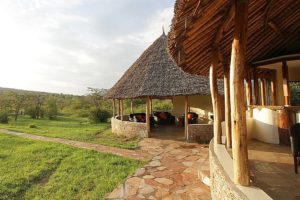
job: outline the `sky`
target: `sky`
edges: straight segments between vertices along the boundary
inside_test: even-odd
[[[0,87],[5,87],[39,91],[74,94],[82,95],[87,93],[87,87],[110,89],[112,86],[151,43],[162,34],[162,26],[168,33],[173,15],[174,0],[0,0]]]

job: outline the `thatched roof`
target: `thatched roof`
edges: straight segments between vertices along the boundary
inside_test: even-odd
[[[163,34],[141,55],[125,73],[121,78],[109,91],[106,96],[106,98],[113,99],[117,99],[140,98],[150,96],[156,98],[189,95],[210,95],[209,81],[207,77],[191,75],[186,73],[179,68],[171,58],[167,51],[167,36]],[[222,86],[220,82],[220,91]]]
[[[195,74],[207,75],[212,61],[212,51],[217,44],[224,58],[224,62],[228,64],[230,59],[233,38],[234,24],[233,20],[234,12],[234,1],[230,0],[177,0],[175,5],[174,16],[171,29],[169,36],[169,52],[181,68],[188,72]],[[300,53],[300,0],[249,0],[248,33],[246,60],[248,66],[257,61],[287,55]]]

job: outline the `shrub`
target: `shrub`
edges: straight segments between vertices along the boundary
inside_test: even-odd
[[[29,128],[36,128],[38,127],[34,124],[31,124],[30,123]]]
[[[49,100],[47,105],[46,112],[47,117],[51,120],[56,119],[58,114],[58,110],[57,105],[55,100]]]
[[[90,113],[90,114],[89,118],[91,122],[98,123],[103,122],[107,122],[107,119],[110,118],[110,113],[108,111],[99,109],[94,109],[96,110],[92,110]]]
[[[0,123],[5,124],[7,124],[9,120],[8,113],[6,112],[1,112],[0,115]]]

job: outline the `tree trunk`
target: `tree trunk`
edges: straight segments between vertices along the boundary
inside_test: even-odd
[[[185,96],[185,120],[184,118],[185,126],[185,139],[188,140],[189,139],[188,132],[188,108],[189,110],[188,101],[188,96]]]
[[[212,101],[214,116],[214,143],[217,144],[221,144],[221,138],[222,134],[221,125],[222,118],[221,111],[221,107],[220,96],[218,92],[217,78],[217,74],[218,58],[217,53],[215,53],[210,69],[210,84]]]
[[[228,149],[232,147],[231,126],[231,116],[230,99],[230,92],[229,75],[229,69],[227,65],[225,68],[224,66],[224,91],[225,109],[225,122],[226,140],[226,146]]]
[[[146,100],[146,121],[147,133],[147,137],[150,137],[150,106],[151,100],[149,96],[148,96]]]
[[[231,108],[232,134],[233,138],[232,143],[232,149],[234,169],[234,182],[241,185],[248,186],[250,182],[248,164],[247,132],[246,125],[246,113],[244,89],[245,65],[246,44],[247,40],[248,7],[248,1],[235,0],[235,25],[234,38],[232,46],[231,60],[230,79],[230,90],[231,94],[230,98],[231,102]]]

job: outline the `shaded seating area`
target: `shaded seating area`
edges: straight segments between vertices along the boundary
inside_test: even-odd
[[[112,130],[115,134],[122,135],[128,137],[136,136],[139,137],[151,137],[151,132],[155,127],[162,126],[155,130],[155,136],[159,135],[158,130],[162,130],[170,126],[174,126],[170,131],[165,131],[170,133],[177,128],[182,134],[182,138],[189,141],[193,138],[201,138],[203,137],[192,137],[196,134],[201,135],[207,135],[203,138],[212,138],[213,136],[212,129],[208,128],[204,129],[200,128],[209,121],[209,117],[212,113],[212,106],[209,85],[209,79],[203,76],[193,75],[186,73],[180,69],[170,56],[167,50],[168,39],[164,32],[153,44],[149,46],[108,92],[105,97],[107,99],[112,99],[113,107]],[[158,110],[160,111],[153,110],[153,100],[169,100],[172,105],[171,111]],[[145,112],[135,113],[134,102],[135,99],[146,99]],[[131,106],[130,113],[124,113],[124,100],[131,100]],[[221,94],[223,90],[222,81],[218,81],[218,87]],[[179,121],[184,128],[182,131],[182,126],[175,126],[176,122]],[[200,115],[202,119],[207,119],[206,121],[200,120]],[[195,126],[190,128],[190,124]]]

